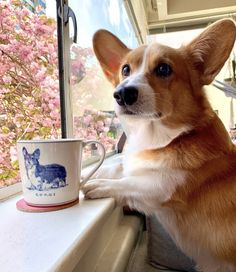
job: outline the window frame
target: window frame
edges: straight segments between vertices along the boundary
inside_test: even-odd
[[[69,45],[69,39],[65,38],[68,36],[69,38],[69,24],[65,24],[64,21],[65,21],[64,6],[68,1],[59,0],[55,0],[56,4],[57,32],[57,37],[58,59],[58,66],[59,88],[60,103],[61,123],[61,134],[62,138],[73,138],[73,122],[71,106],[70,107],[71,100],[69,80],[70,73],[69,68],[69,56],[70,52]],[[5,200],[12,196],[22,192],[21,182],[4,187],[0,189],[0,202]],[[68,63],[66,66],[66,59]]]
[[[61,120],[62,138],[73,138],[73,114],[72,109],[71,98],[70,73],[70,30],[69,32],[70,27],[68,15],[69,14],[65,14],[65,10],[68,10],[68,0],[56,0],[57,4],[57,27],[58,49],[58,58],[59,80],[60,101],[61,113]],[[115,151],[108,155],[108,157],[118,153],[122,153],[126,140],[126,136],[124,131],[121,136],[116,145]],[[143,42],[140,37],[140,35],[137,35],[138,32],[132,20],[131,23],[138,38],[138,42],[141,44]],[[93,160],[86,165],[92,164],[95,161]],[[125,5],[127,10],[129,8]],[[64,8],[67,7],[67,9]]]
[[[58,59],[58,66],[59,88],[60,104],[61,126],[61,138],[73,138],[73,120],[72,103],[70,80],[70,48],[69,21],[68,4],[68,0],[55,0],[56,2],[57,35]],[[17,183],[0,189],[0,202],[12,196],[22,192],[21,182]],[[126,136],[124,131],[121,136],[116,145],[115,150],[106,154],[106,158],[122,152],[126,141]],[[96,158],[84,163],[83,167],[90,165],[99,160]],[[137,33],[136,27],[134,30]]]
[[[68,18],[66,18],[65,9],[65,5],[68,6],[68,0],[56,0],[57,18],[57,29],[58,51],[58,61],[59,83],[60,102],[61,120],[61,126],[62,138],[73,138],[73,116],[71,104],[71,93],[69,81],[70,75],[70,46],[69,31],[69,27]]]

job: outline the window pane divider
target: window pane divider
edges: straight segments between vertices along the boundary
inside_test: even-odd
[[[64,6],[69,4],[67,0],[63,1],[64,0],[57,0],[57,24],[58,46],[58,59],[59,81],[60,98],[61,118],[61,122],[62,138],[73,138],[73,117],[71,103],[70,77],[70,48],[69,29],[69,25],[67,20],[65,20],[65,16],[64,12],[65,12]]]

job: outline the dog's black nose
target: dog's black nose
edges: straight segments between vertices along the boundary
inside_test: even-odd
[[[135,87],[131,86],[122,87],[124,86],[120,87],[118,87],[118,89],[114,92],[113,96],[116,100],[119,105],[122,106],[127,105],[131,105],[135,103],[137,101],[138,97],[138,91]]]

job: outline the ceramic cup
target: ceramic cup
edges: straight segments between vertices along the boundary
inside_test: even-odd
[[[34,206],[52,206],[61,205],[72,202],[78,199],[79,195],[79,190],[81,179],[82,152],[84,147],[91,144],[98,144],[101,148],[101,156],[99,161],[90,172],[83,178],[82,182],[85,183],[94,174],[104,161],[105,155],[105,151],[104,147],[100,142],[94,141],[86,141],[79,139],[56,139],[54,140],[22,140],[17,142],[17,149],[19,161],[20,173],[23,189],[23,196],[27,204]]]

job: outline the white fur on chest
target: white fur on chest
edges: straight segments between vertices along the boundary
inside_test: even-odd
[[[158,160],[143,160],[136,156],[137,153],[143,150],[158,149],[166,146],[177,137],[181,134],[188,131],[190,127],[184,126],[177,129],[172,129],[167,127],[163,125],[161,120],[133,120],[132,123],[129,119],[126,123],[126,127],[128,127],[128,144],[125,152],[124,161],[124,172],[127,175],[132,173],[136,171],[140,172],[140,169],[145,170],[155,170],[162,169],[166,167],[166,166],[160,155]]]
[[[168,166],[164,158],[162,159],[161,154],[157,159],[153,158],[153,160],[146,160],[137,156],[137,153],[142,150],[153,149],[157,149],[168,145],[171,141],[182,133],[189,129],[186,127],[182,127],[178,129],[170,129],[166,127],[159,121],[151,121],[143,123],[141,122],[136,131],[131,132],[128,137],[128,145],[123,163],[123,169],[124,176],[128,177],[133,176],[145,180],[145,188],[138,188],[139,191],[144,190],[150,197],[146,201],[155,201],[156,198],[156,203],[149,203],[150,206],[155,207],[160,204],[169,200],[172,196],[178,186],[184,184],[186,180],[186,171],[179,169],[173,169]],[[143,186],[143,182],[141,186]]]
[[[161,148],[167,146],[170,142],[181,134],[188,131],[190,128],[187,126],[183,126],[178,128],[172,129],[174,128],[169,128],[163,124],[161,120],[144,120],[136,119],[138,120],[132,119],[134,120],[127,120],[125,125],[128,127],[128,152],[137,152],[146,149],[152,149]]]
[[[39,182],[39,178],[37,178],[35,174],[36,172],[36,167],[34,164],[32,167],[27,170],[28,175],[30,183],[36,187],[37,186]]]

